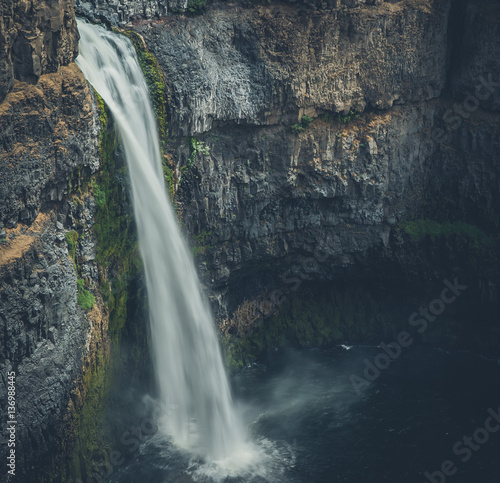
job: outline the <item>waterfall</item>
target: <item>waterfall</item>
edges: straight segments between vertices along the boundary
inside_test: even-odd
[[[87,79],[102,97],[112,113],[124,147],[130,178],[135,218],[138,230],[140,252],[143,259],[150,314],[151,335],[154,364],[164,413],[162,428],[179,447],[187,449],[211,461],[222,460],[244,446],[244,432],[235,411],[214,325],[208,304],[203,296],[190,252],[181,237],[174,212],[170,205],[163,178],[156,124],[145,81],[132,44],[126,37],[80,21],[78,27],[81,35],[80,52],[77,63]]]

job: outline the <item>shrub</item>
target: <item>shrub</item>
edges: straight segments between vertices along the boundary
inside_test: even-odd
[[[187,13],[193,15],[198,15],[202,14],[205,10],[206,6],[206,0],[189,0],[187,5],[186,12]]]
[[[312,123],[313,119],[309,116],[303,115],[301,118],[301,122],[292,125],[291,128],[295,133],[299,133],[305,131],[309,126]]]
[[[331,122],[344,124],[348,124],[352,121],[357,119],[362,115],[355,109],[351,109],[347,114],[337,113],[338,114],[327,113],[322,116],[323,121],[327,122]]]
[[[313,120],[311,117],[304,115],[301,118],[301,124],[305,127],[307,128],[312,122]]]
[[[295,133],[299,133],[304,131],[305,129],[302,124],[297,123],[292,125],[291,128]]]

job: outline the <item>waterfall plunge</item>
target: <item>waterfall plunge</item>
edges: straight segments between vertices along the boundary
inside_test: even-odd
[[[132,44],[126,37],[108,31],[103,28],[78,21],[78,27],[81,35],[79,56],[77,62],[87,79],[103,98],[113,114],[125,151],[131,183],[135,217],[138,229],[140,251],[144,265],[148,297],[155,368],[165,415],[165,432],[172,436],[175,444],[211,460],[220,460],[244,448],[244,433],[234,410],[230,391],[210,310],[202,294],[191,255],[181,237],[164,184],[156,125],[145,81]]]

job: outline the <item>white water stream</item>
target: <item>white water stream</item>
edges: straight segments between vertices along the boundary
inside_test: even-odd
[[[138,231],[140,252],[143,259],[149,305],[154,362],[164,413],[162,429],[172,437],[175,444],[211,461],[220,461],[240,451],[245,452],[245,435],[235,411],[211,312],[202,294],[191,254],[181,237],[175,216],[164,183],[156,124],[145,81],[132,44],[126,37],[80,21],[78,25],[81,36],[78,63],[86,78],[103,98],[112,113],[125,150],[132,190],[134,210]]]

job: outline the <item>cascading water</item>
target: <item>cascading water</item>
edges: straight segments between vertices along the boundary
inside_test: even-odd
[[[156,125],[145,81],[131,43],[126,37],[80,21],[78,25],[81,34],[80,53],[77,62],[87,79],[103,98],[113,114],[125,151],[130,176],[135,217],[138,229],[140,252],[143,260],[149,304],[152,339],[155,367],[163,407],[166,411],[164,430],[171,436],[176,444],[210,460],[222,460],[245,446],[242,427],[235,413],[231,395],[210,310],[202,294],[191,256],[180,235],[175,216],[170,204],[164,184]]]

